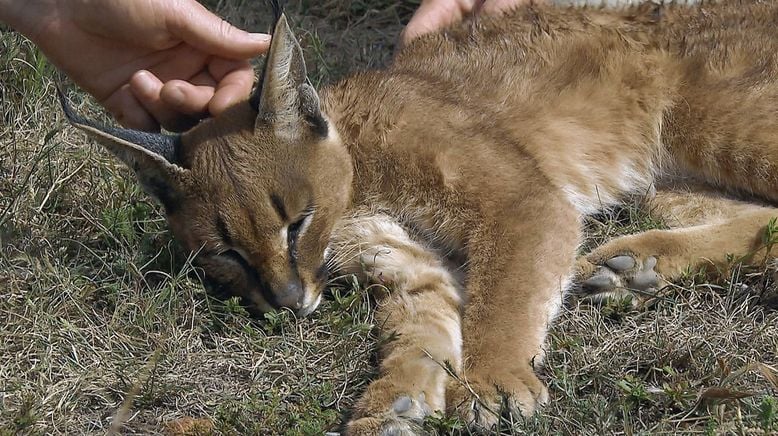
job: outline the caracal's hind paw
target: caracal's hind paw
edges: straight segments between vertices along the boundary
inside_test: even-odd
[[[399,396],[393,403],[391,407],[376,416],[362,417],[351,421],[345,426],[345,436],[415,436],[425,434],[422,426],[424,418],[432,412],[425,401],[423,392],[415,399],[406,395]]]
[[[479,377],[466,377],[467,382],[460,380],[451,380],[447,392],[448,413],[457,415],[468,427],[473,433],[488,435],[498,432],[501,422],[510,423],[525,417],[531,416],[534,412],[548,401],[548,391],[545,385],[532,373],[528,373],[521,377],[511,374],[506,374],[500,377],[490,377],[486,379]]]
[[[606,258],[601,261],[597,261],[598,256],[594,253],[579,259],[578,264],[578,278],[582,294],[587,297],[598,298],[621,298],[632,297],[640,301],[653,296],[668,283],[656,272],[657,260],[656,256],[646,256],[642,258],[631,254],[622,254]]]

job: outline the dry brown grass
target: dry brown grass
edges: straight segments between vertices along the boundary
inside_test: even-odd
[[[123,168],[63,122],[55,103],[50,78],[53,72],[29,42],[4,28],[0,32],[0,94],[2,98],[0,136],[0,434],[103,434],[113,427],[126,434],[158,434],[177,417],[211,418],[218,434],[317,434],[334,429],[371,377],[378,338],[371,335],[372,315],[368,297],[355,285],[335,286],[320,310],[309,319],[297,320],[285,312],[251,320],[235,301],[221,302],[207,296],[198,282],[190,278],[188,263],[171,241],[158,208],[143,195]],[[638,309],[616,301],[597,306],[571,300],[552,332],[548,362],[542,374],[550,385],[552,404],[533,418],[505,428],[507,434],[629,434],[686,433],[765,434],[778,431],[778,387],[772,369],[778,367],[778,313],[767,303],[775,288],[771,272],[734,269],[714,285],[692,275],[649,307]],[[290,11],[303,37],[314,82],[327,83],[354,69],[380,66],[390,58],[396,36],[415,5],[411,1],[292,1]],[[269,17],[252,2],[234,0],[205,2],[232,21],[250,29],[265,29]],[[626,211],[617,216],[605,216],[589,225],[593,240],[657,225],[650,218]],[[430,432],[456,432],[460,424],[437,417],[426,422]],[[82,111],[94,111],[93,104],[74,94]]]

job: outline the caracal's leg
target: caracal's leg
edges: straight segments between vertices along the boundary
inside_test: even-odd
[[[698,185],[691,187],[679,185],[658,190],[656,196],[646,202],[649,213],[665,221],[671,230],[653,230],[617,238],[595,249],[590,253],[580,258],[577,265],[583,291],[593,296],[615,296],[632,295],[638,298],[650,297],[668,281],[678,279],[684,272],[705,269],[714,271],[724,269],[732,258],[747,263],[764,262],[767,255],[765,241],[766,227],[771,219],[778,217],[778,209],[733,199]]]
[[[502,416],[530,415],[549,398],[547,390],[533,370],[542,362],[548,327],[560,308],[563,295],[569,284],[577,246],[580,240],[579,214],[562,195],[549,186],[533,185],[531,194],[520,198],[505,198],[505,204],[492,205],[489,215],[476,224],[469,244],[467,290],[468,301],[463,317],[463,370],[459,380],[450,381],[447,401],[450,411],[456,413],[476,431],[495,431]]]
[[[345,220],[336,232],[333,246],[337,262],[343,272],[356,274],[376,285],[377,306],[375,320],[382,337],[396,336],[380,349],[381,359],[379,377],[371,383],[354,408],[352,419],[346,426],[346,434],[351,435],[417,434],[424,417],[432,412],[445,410],[445,391],[448,374],[445,365],[457,371],[461,366],[460,283],[447,269],[438,255],[410,239],[403,229],[386,216],[373,215]]]

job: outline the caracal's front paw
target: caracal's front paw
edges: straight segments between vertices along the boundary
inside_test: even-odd
[[[458,415],[468,426],[473,431],[490,434],[498,429],[501,421],[509,423],[522,416],[526,417],[532,415],[537,409],[548,401],[548,392],[546,386],[537,377],[530,367],[519,372],[490,373],[486,372],[465,374],[461,379],[451,381],[448,388],[447,395],[448,413]]]
[[[425,393],[411,394],[393,394],[393,389],[381,380],[378,380],[371,385],[355,407],[353,419],[346,424],[345,431],[346,436],[408,436],[424,434],[422,426],[425,417],[431,414],[433,410],[427,402]]]
[[[656,272],[657,258],[653,256],[639,256],[632,254],[622,254],[611,256],[598,255],[596,250],[591,254],[580,258],[578,262],[578,278],[582,292],[585,296],[599,298],[613,297],[617,298],[634,297],[638,302],[655,295],[667,282]]]

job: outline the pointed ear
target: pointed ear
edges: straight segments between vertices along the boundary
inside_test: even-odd
[[[101,126],[80,116],[74,112],[63,92],[58,86],[57,91],[64,113],[71,124],[86,132],[134,171],[141,185],[146,192],[161,202],[168,212],[177,206],[188,171],[174,163],[180,144],[180,136],[157,134],[133,130]]]
[[[251,104],[258,113],[257,123],[264,123],[272,125],[277,133],[286,136],[298,136],[303,128],[322,136],[327,136],[328,126],[320,108],[319,98],[315,90],[308,80],[302,49],[290,28],[285,14],[281,14],[275,26],[269,51],[262,77],[251,99]]]

